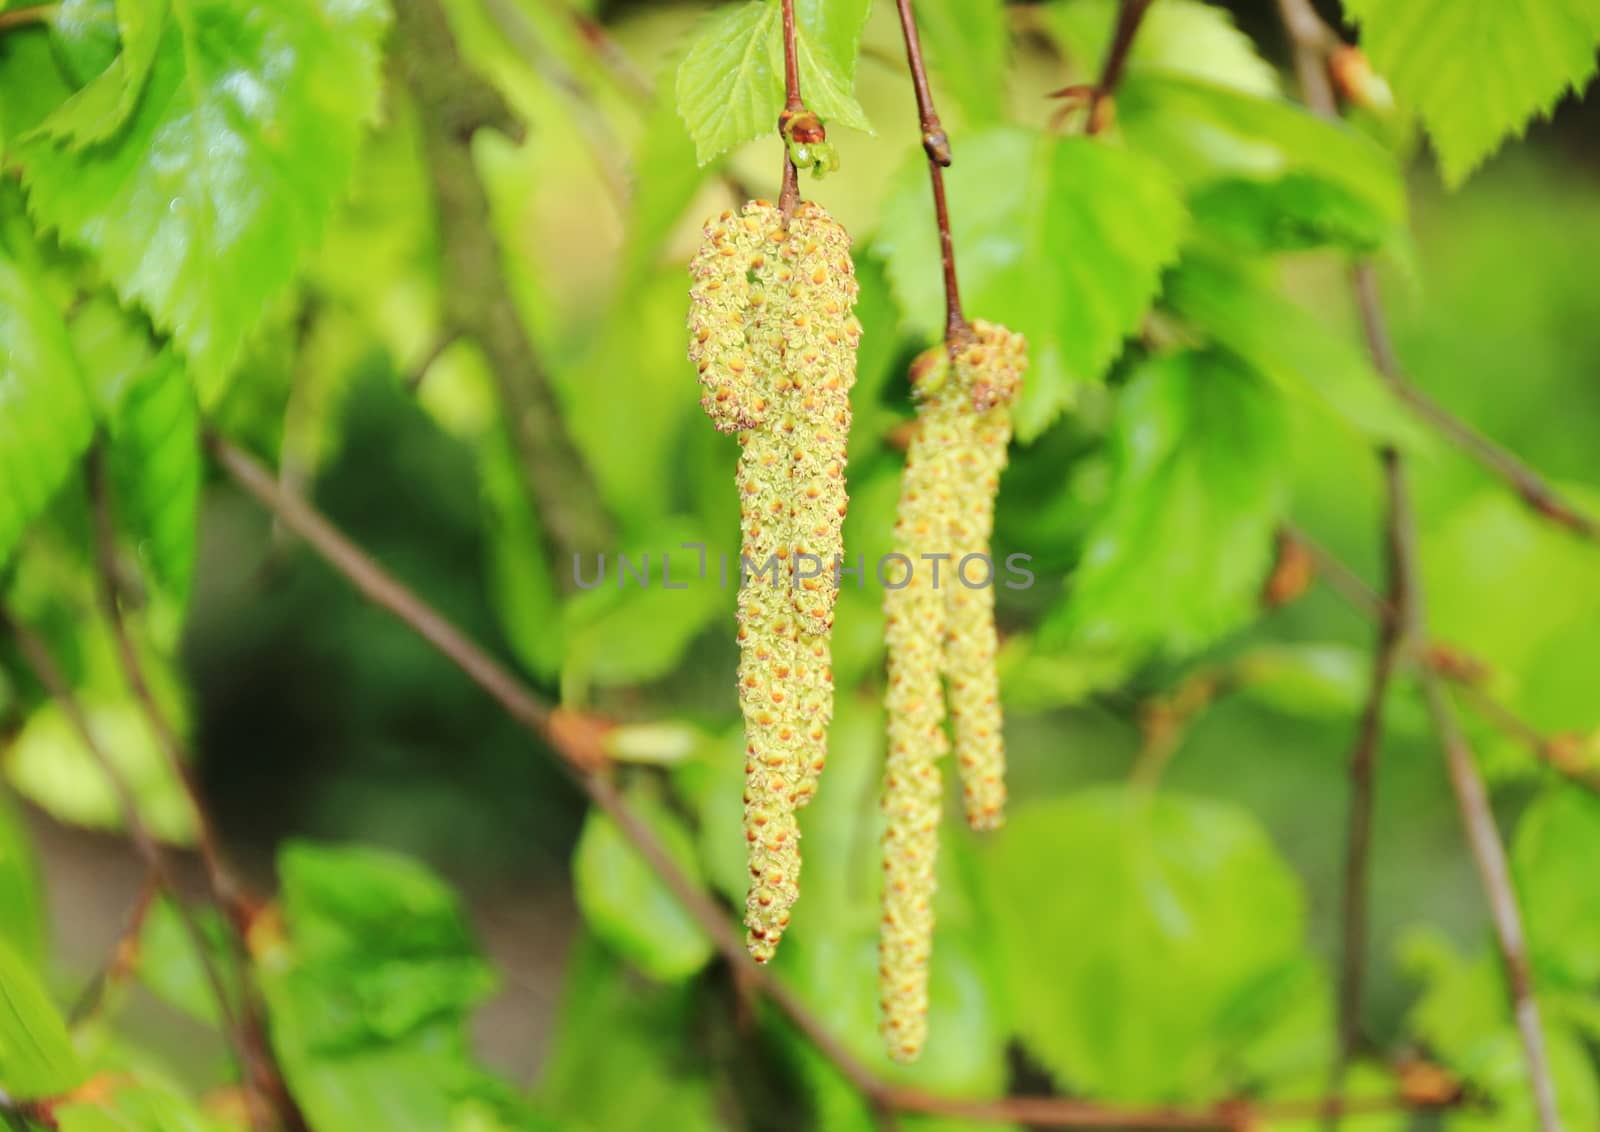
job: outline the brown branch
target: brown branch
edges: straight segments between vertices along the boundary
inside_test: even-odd
[[[1087,132],[1092,135],[1102,132],[1110,123],[1113,117],[1115,92],[1121,81],[1138,31],[1146,14],[1151,6],[1153,0],[1120,0],[1112,39],[1102,63],[1098,80],[1088,93],[1089,105]]]
[[[112,789],[135,850],[162,889],[170,895],[181,926],[196,954],[218,1005],[219,1018],[244,1082],[252,1126],[260,1131],[271,1127],[271,1116],[263,1099],[253,1087],[249,1049],[224,979],[208,947],[198,924],[182,897],[165,850],[143,821],[134,793],[122,773],[104,750],[71,686],[43,638],[11,615],[10,611],[0,607],[0,631],[9,632],[37,679],[60,709]]]
[[[58,2],[21,7],[0,13],[0,32],[53,20],[59,12],[61,6]]]
[[[273,1107],[285,1128],[304,1129],[307,1125],[287,1087],[267,1033],[264,1008],[254,983],[249,949],[245,934],[254,911],[225,856],[219,831],[194,771],[195,760],[155,697],[125,619],[119,597],[115,524],[103,450],[98,444],[90,452],[86,468],[93,523],[98,596],[102,612],[112,632],[117,660],[129,689],[153,735],[167,769],[184,792],[196,824],[196,847],[213,903],[223,922],[223,930],[240,979],[237,1026],[252,1084]]]
[[[1351,795],[1347,818],[1342,914],[1341,970],[1339,987],[1338,1042],[1329,1091],[1341,1094],[1348,1067],[1357,1055],[1361,1039],[1361,1007],[1364,993],[1368,924],[1372,822],[1375,800],[1375,770],[1382,743],[1387,696],[1406,646],[1407,626],[1405,614],[1412,602],[1410,579],[1403,563],[1402,532],[1410,528],[1411,519],[1400,459],[1392,448],[1381,452],[1388,497],[1386,531],[1388,597],[1378,610],[1378,633],[1368,697],[1363,707],[1349,763]],[[1338,1125],[1339,1113],[1328,1117],[1330,1125]]]
[[[1519,909],[1504,848],[1481,775],[1461,729],[1439,671],[1425,664],[1418,670],[1427,708],[1444,751],[1450,780],[1489,908],[1508,981],[1514,1013],[1542,1132],[1560,1132],[1561,1122],[1533,986]],[[1382,454],[1390,501],[1387,529],[1392,571],[1392,597],[1384,620],[1399,622],[1397,633],[1415,643],[1426,639],[1426,608],[1419,575],[1415,523],[1411,510],[1404,460],[1388,448]],[[1284,23],[1295,43],[1295,64],[1308,103],[1317,114],[1333,119],[1339,113],[1327,70],[1327,37],[1310,29],[1321,24],[1308,0],[1278,0]],[[1382,378],[1403,398],[1409,390],[1393,347],[1371,264],[1362,263],[1353,272],[1353,288],[1369,353]],[[1441,413],[1428,418],[1437,426],[1455,419]],[[1462,423],[1453,439],[1477,435]],[[1342,1040],[1338,1076],[1349,1053]],[[1415,407],[1424,402],[1419,395],[1405,398]],[[1349,1037],[1341,1013],[1341,1038]],[[1393,664],[1380,656],[1379,667]],[[1347,971],[1352,958],[1346,951]]]
[[[898,12],[917,104],[923,148],[926,152],[940,243],[946,306],[945,340],[953,345],[966,336],[968,328],[962,309],[957,278],[953,238],[949,216],[943,170],[952,164],[952,155],[948,137],[935,106],[921,50],[920,39],[911,0],[897,0]]]
[[[107,991],[130,977],[137,968],[140,938],[155,900],[162,891],[160,878],[153,873],[148,873],[127,916],[123,929],[106,960],[94,974],[70,1010],[68,1017],[70,1026],[77,1028],[96,1014],[104,1000]]]
[[[784,152],[782,182],[779,200],[780,209],[786,218],[792,216],[800,200],[798,170],[790,150],[789,123],[793,117],[805,111],[800,86],[797,52],[796,20],[793,0],[780,0],[785,79],[785,108],[779,119],[779,130]]]
[[[497,386],[522,482],[554,562],[569,555],[604,550],[613,540],[605,505],[582,456],[564,428],[558,402],[515,303],[492,222],[489,198],[472,155],[472,137],[481,128],[496,128],[516,138],[522,129],[498,92],[463,60],[439,0],[400,0],[396,5],[396,48],[390,54],[396,79],[410,90],[418,109],[424,151],[439,225],[443,303],[441,336],[471,338],[482,348]]]
[[[631,810],[607,773],[597,750],[602,724],[549,705],[367,555],[302,498],[285,491],[270,472],[245,452],[212,433],[205,442],[221,468],[238,486],[284,523],[364,596],[417,633],[554,751],[581,790],[609,817],[700,926],[741,983],[765,996],[834,1067],[880,1111],[937,1114],[1000,1122],[1021,1120],[1043,1127],[1077,1128],[1212,1129],[1233,1132],[1258,1115],[1279,1112],[1302,1115],[1336,1109],[1359,1110],[1431,1107],[1432,1103],[1404,1100],[1355,1101],[1327,1098],[1281,1106],[1236,1102],[1197,1110],[1128,1108],[1066,1098],[1017,1097],[988,1101],[951,1098],[889,1083],[880,1077],[815,1016],[794,991],[748,957],[742,938],[723,909],[680,868],[653,831]]]

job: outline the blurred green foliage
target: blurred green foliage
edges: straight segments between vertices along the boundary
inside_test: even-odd
[[[82,457],[96,443],[112,486],[124,603],[157,702],[191,740],[229,842],[277,878],[248,933],[275,1051],[294,1099],[317,1131],[873,1127],[872,1109],[834,1065],[718,962],[707,934],[630,844],[480,692],[223,485],[203,459],[203,428],[259,452],[386,566],[561,705],[614,718],[621,792],[688,876],[734,913],[746,886],[729,557],[736,555],[735,445],[703,421],[684,343],[685,264],[705,215],[777,189],[782,73],[777,0],[724,4],[445,0],[463,58],[504,97],[526,137],[455,121],[486,193],[503,276],[540,371],[496,376],[486,347],[443,323],[441,210],[418,123],[462,109],[418,103],[385,66],[393,15],[381,0],[70,0],[45,12],[0,2],[0,581],[6,613],[45,639],[153,832],[191,843],[196,818],[121,674],[98,598]],[[1400,353],[1419,385],[1599,512],[1595,154],[1544,130],[1451,194],[1414,155],[1425,127],[1452,188],[1593,69],[1600,16],[1592,0],[1521,6],[1466,0],[1347,5],[1399,105],[1329,124],[1286,97],[1277,37],[1200,0],[1156,0],[1131,54],[1111,130],[1094,138],[1046,92],[1095,77],[1117,13],[1112,0],[923,0],[915,5],[956,160],[947,179],[967,312],[1027,332],[1033,353],[993,551],[1031,556],[1032,587],[998,591],[1014,814],[1001,834],[945,829],[929,1049],[914,1067],[890,1066],[876,1035],[883,622],[871,564],[890,549],[909,402],[905,365],[944,325],[937,238],[893,4],[798,0],[803,88],[844,161],[836,176],[803,184],[853,231],[864,329],[850,451],[847,551],[870,565],[840,596],[830,765],[804,821],[804,893],[773,973],[874,1073],[959,1098],[1025,1088],[1135,1103],[1317,1097],[1332,1059],[1347,752],[1367,691],[1372,625],[1321,586],[1281,608],[1262,601],[1290,520],[1367,578],[1379,577],[1382,492],[1372,446],[1397,443],[1412,461],[1431,634],[1488,662],[1480,687],[1540,732],[1600,758],[1600,549],[1546,523],[1397,405],[1360,348],[1343,276],[1354,256],[1380,263]],[[68,1132],[218,1132],[243,1126],[225,1058],[164,1055],[121,984],[69,1015],[82,971],[53,932],[22,802],[74,827],[123,828],[112,786],[7,638],[0,642],[0,853],[0,1108],[41,1098]],[[1408,675],[1393,688],[1378,782],[1366,1058],[1349,1076],[1356,1096],[1389,1096],[1413,1054],[1465,1082],[1471,1104],[1437,1118],[1451,1132],[1536,1127],[1503,978],[1434,741]],[[1460,706],[1512,852],[1562,1108],[1572,1129],[1600,1120],[1599,802],[1463,697]],[[468,914],[512,886],[569,892],[579,921],[537,1082],[515,1082],[474,1045],[472,1018],[503,984]],[[558,519],[531,505],[495,377],[547,383],[618,534],[604,561],[551,548]],[[217,1037],[218,1009],[191,939],[168,900],[155,900],[122,978]],[[1150,709],[1209,688],[1153,757]],[[220,919],[200,916],[199,943],[237,979]],[[1388,1113],[1344,1121],[1357,1132],[1407,1128]],[[619,554],[651,571],[651,586],[620,584]]]

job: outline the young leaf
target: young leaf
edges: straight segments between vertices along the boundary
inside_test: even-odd
[[[573,858],[574,891],[587,922],[603,941],[655,979],[674,982],[689,977],[711,960],[712,942],[608,817],[593,809],[588,815]],[[676,817],[648,796],[636,791],[629,794],[630,801],[683,869],[698,882],[700,876],[692,840]]]
[[[141,303],[187,354],[206,403],[215,401],[246,340],[316,246],[331,211],[347,186],[363,124],[377,109],[380,81],[378,44],[387,20],[381,0],[289,0],[263,7],[243,7],[228,0],[181,0],[163,27],[153,66],[131,116],[113,138],[77,151],[43,134],[30,134],[13,145],[35,218],[97,258],[124,301]],[[0,62],[0,104],[32,76]]]
[[[1277,992],[1305,979],[1305,900],[1299,881],[1251,816],[1213,801],[1102,788],[1020,807],[984,862],[1018,1032],[1026,1046],[1061,1080],[1090,1095],[1128,1101],[1227,1096],[1237,1053],[1290,1004]]]
[[[117,0],[115,11],[122,51],[103,71],[48,115],[38,127],[40,132],[76,150],[103,141],[118,131],[132,113],[153,65],[168,11],[168,0]]]
[[[90,441],[93,423],[91,406],[66,327],[44,287],[37,252],[13,191],[0,184],[0,567],[9,559],[26,527],[37,518],[66,479],[76,472],[78,460]]]
[[[0,945],[9,946],[21,959],[37,966],[43,959],[46,926],[44,898],[38,863],[20,813],[7,799],[0,797]]]
[[[27,1100],[67,1092],[79,1083],[84,1075],[62,1019],[37,975],[6,943],[0,941],[0,1091],[15,1100]]]
[[[1272,556],[1273,536],[1286,500],[1288,465],[1286,422],[1280,400],[1259,378],[1222,354],[1182,353],[1147,362],[1121,394],[1113,440],[1116,473],[1111,499],[1089,540],[1065,604],[1047,620],[1041,639],[1089,646],[1097,652],[1160,647],[1179,654],[1199,649],[1250,618]]]
[[[1184,207],[1162,169],[1138,155],[1089,138],[1057,138],[1009,127],[963,139],[962,156],[946,177],[964,304],[970,313],[999,319],[1028,337],[1031,365],[1016,412],[1016,431],[1023,440],[1034,438],[1075,400],[1075,385],[1099,380],[1120,353],[1126,337],[1136,329],[1158,291],[1162,268],[1175,260],[1185,222]],[[887,202],[874,249],[886,258],[890,280],[907,322],[927,336],[942,334],[944,306],[938,237],[921,157],[903,172]]]
[[[1280,93],[1277,72],[1257,51],[1250,37],[1237,28],[1226,8],[1196,0],[1158,0],[1147,11],[1128,58],[1129,77],[1147,70],[1185,75],[1257,95],[1271,96]],[[1041,9],[1045,25],[1080,72],[1092,75],[1104,56],[1117,20],[1117,0],[1057,0]]]
[[[1008,15],[1003,0],[926,0],[915,5],[921,39],[941,87],[959,107],[969,127],[980,128],[998,124],[1006,118],[1009,47]]]
[[[710,19],[678,69],[676,84],[678,111],[694,139],[699,163],[704,165],[727,150],[767,133],[775,133],[784,101],[783,47],[779,6],[776,0],[749,0],[743,5],[721,11]],[[815,27],[804,22],[797,10],[796,50],[802,91],[808,106],[824,118],[858,129],[871,130],[853,94],[854,50],[847,66],[833,52],[846,50],[847,40],[859,40],[859,20],[852,36],[850,19],[826,21],[818,38]]]
[[[1349,0],[1348,11],[1360,26],[1361,42],[1376,69],[1390,81],[1400,99],[1416,108],[1434,141],[1447,185],[1457,187],[1510,137],[1521,135],[1532,117],[1547,115],[1566,92],[1581,90],[1596,73],[1596,46],[1600,39],[1600,0],[1545,0],[1530,4],[1510,4],[1500,0]]]
[[[1588,867],[1600,842],[1600,799],[1582,790],[1559,786],[1546,792],[1519,820],[1512,854],[1518,891],[1527,920],[1529,939],[1538,967],[1577,989],[1588,989],[1600,982],[1600,896]]]

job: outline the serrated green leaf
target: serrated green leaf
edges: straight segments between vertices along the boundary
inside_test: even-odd
[[[131,381],[110,425],[109,465],[116,493],[117,517],[132,537],[150,578],[181,608],[186,604],[196,558],[202,470],[198,410],[186,370],[170,350],[165,350]]]
[[[0,184],[0,566],[9,559],[25,529],[39,516],[64,482],[76,471],[78,460],[91,439],[93,424],[91,405],[67,329],[44,286],[36,247],[13,190]]]
[[[207,404],[215,403],[248,338],[316,247],[329,215],[347,186],[363,124],[376,112],[380,87],[379,42],[387,21],[381,0],[290,0],[263,7],[244,7],[227,0],[177,0],[162,33],[148,80],[131,116],[114,138],[78,151],[38,134],[13,144],[35,218],[96,258],[125,301],[141,303],[186,353]],[[12,119],[11,94],[34,77],[0,59],[0,105],[8,134],[35,124]]]
[[[1092,1096],[1128,1101],[1228,1096],[1239,1068],[1233,1056],[1292,1002],[1276,992],[1305,977],[1305,899],[1298,880],[1254,819],[1240,810],[1204,800],[1103,788],[1019,807],[983,863],[1019,1036],[1057,1078]]]
[[[1277,72],[1259,55],[1250,37],[1238,29],[1225,8],[1196,0],[1158,0],[1146,12],[1128,58],[1129,76],[1148,71],[1188,76],[1254,94],[1271,96],[1280,92]],[[1118,16],[1117,0],[1056,0],[1043,8],[1041,15],[1048,30],[1081,72],[1093,73],[1106,53]]]
[[[1184,208],[1164,170],[1134,153],[1088,138],[1057,138],[1008,127],[961,139],[961,157],[946,178],[964,305],[969,316],[999,322],[1028,337],[1030,364],[1014,419],[1020,439],[1036,438],[1075,398],[1075,385],[1100,380],[1138,326],[1159,289],[1162,268],[1175,260],[1185,223]],[[938,235],[921,158],[905,168],[887,202],[874,249],[883,256],[905,319],[918,332],[932,338],[942,333],[944,309]]]
[[[1069,601],[1046,621],[1041,639],[1115,654],[1130,649],[1165,649],[1178,654],[1198,649],[1247,620],[1257,608],[1259,591],[1272,559],[1274,534],[1286,502],[1289,470],[1286,421],[1279,399],[1259,378],[1222,354],[1181,353],[1149,361],[1120,394],[1113,440],[1116,477],[1110,500],[1069,583]]]
[[[771,0],[749,0],[747,4],[718,12],[707,23],[679,67],[676,80],[677,110],[695,141],[698,161],[702,166],[729,149],[777,129],[777,120],[784,103],[783,50],[779,5]],[[847,69],[833,53],[843,40],[849,20],[829,21],[820,40],[797,11],[796,43],[801,87],[807,106],[823,117],[860,130],[871,129],[853,93],[853,52]]]
[[[170,0],[116,0],[116,22],[122,50],[108,67],[49,114],[37,128],[39,132],[76,150],[106,140],[124,125],[136,106],[154,62]]]
[[[1596,72],[1596,47],[1600,40],[1600,0],[1540,0],[1536,3],[1507,3],[1502,0],[1349,0],[1348,11],[1359,25],[1362,45],[1378,71],[1388,79],[1400,100],[1416,108],[1434,141],[1446,183],[1454,188],[1510,137],[1521,136],[1531,118],[1548,114],[1567,91],[1583,89]]]
[[[608,816],[597,810],[590,810],[573,857],[573,882],[578,904],[591,928],[613,949],[655,979],[671,982],[685,979],[703,967],[713,955],[712,941]],[[628,795],[634,811],[654,831],[677,863],[698,884],[701,880],[692,839],[679,820],[651,796],[635,790]]]
[[[848,80],[854,77],[863,29],[873,0],[795,0],[797,30],[802,32],[827,54],[838,74]],[[808,77],[802,72],[802,86]]]
[[[0,941],[0,1090],[13,1100],[27,1100],[64,1093],[79,1084],[84,1072],[75,1054],[61,1016],[35,972],[6,944]]]
[[[923,0],[915,6],[920,36],[938,85],[953,99],[970,127],[979,128],[998,124],[1007,117],[1007,69],[1009,60],[1010,32],[1004,0]]]
[[[1164,302],[1216,345],[1237,355],[1289,396],[1317,411],[1322,417],[1366,439],[1412,451],[1424,451],[1431,440],[1385,386],[1357,343],[1344,339],[1256,276],[1241,269],[1232,259],[1193,248],[1167,282]]]

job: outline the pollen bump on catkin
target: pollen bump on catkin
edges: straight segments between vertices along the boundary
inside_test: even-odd
[[[943,660],[955,737],[954,746],[968,825],[977,830],[992,830],[1003,824],[1006,797],[1004,740],[996,663],[997,637],[994,621],[995,570],[990,547],[996,498],[1012,432],[1010,412],[1026,366],[1025,339],[999,326],[979,321],[971,325],[972,337],[956,351],[950,395],[963,411],[957,419],[961,437],[954,461],[955,505],[950,518],[950,550],[956,569],[945,595],[947,620]]]
[[[845,508],[844,466],[859,327],[852,313],[857,291],[847,233],[816,204],[802,203],[788,221],[769,202],[755,201],[710,220],[690,268],[689,355],[700,375],[703,407],[719,430],[738,433],[743,564],[739,601],[739,693],[747,739],[745,821],[751,875],[746,904],[749,952],[761,963],[772,959],[798,897],[801,860],[796,810],[812,797],[826,754],[827,730],[832,716],[831,631]]]

